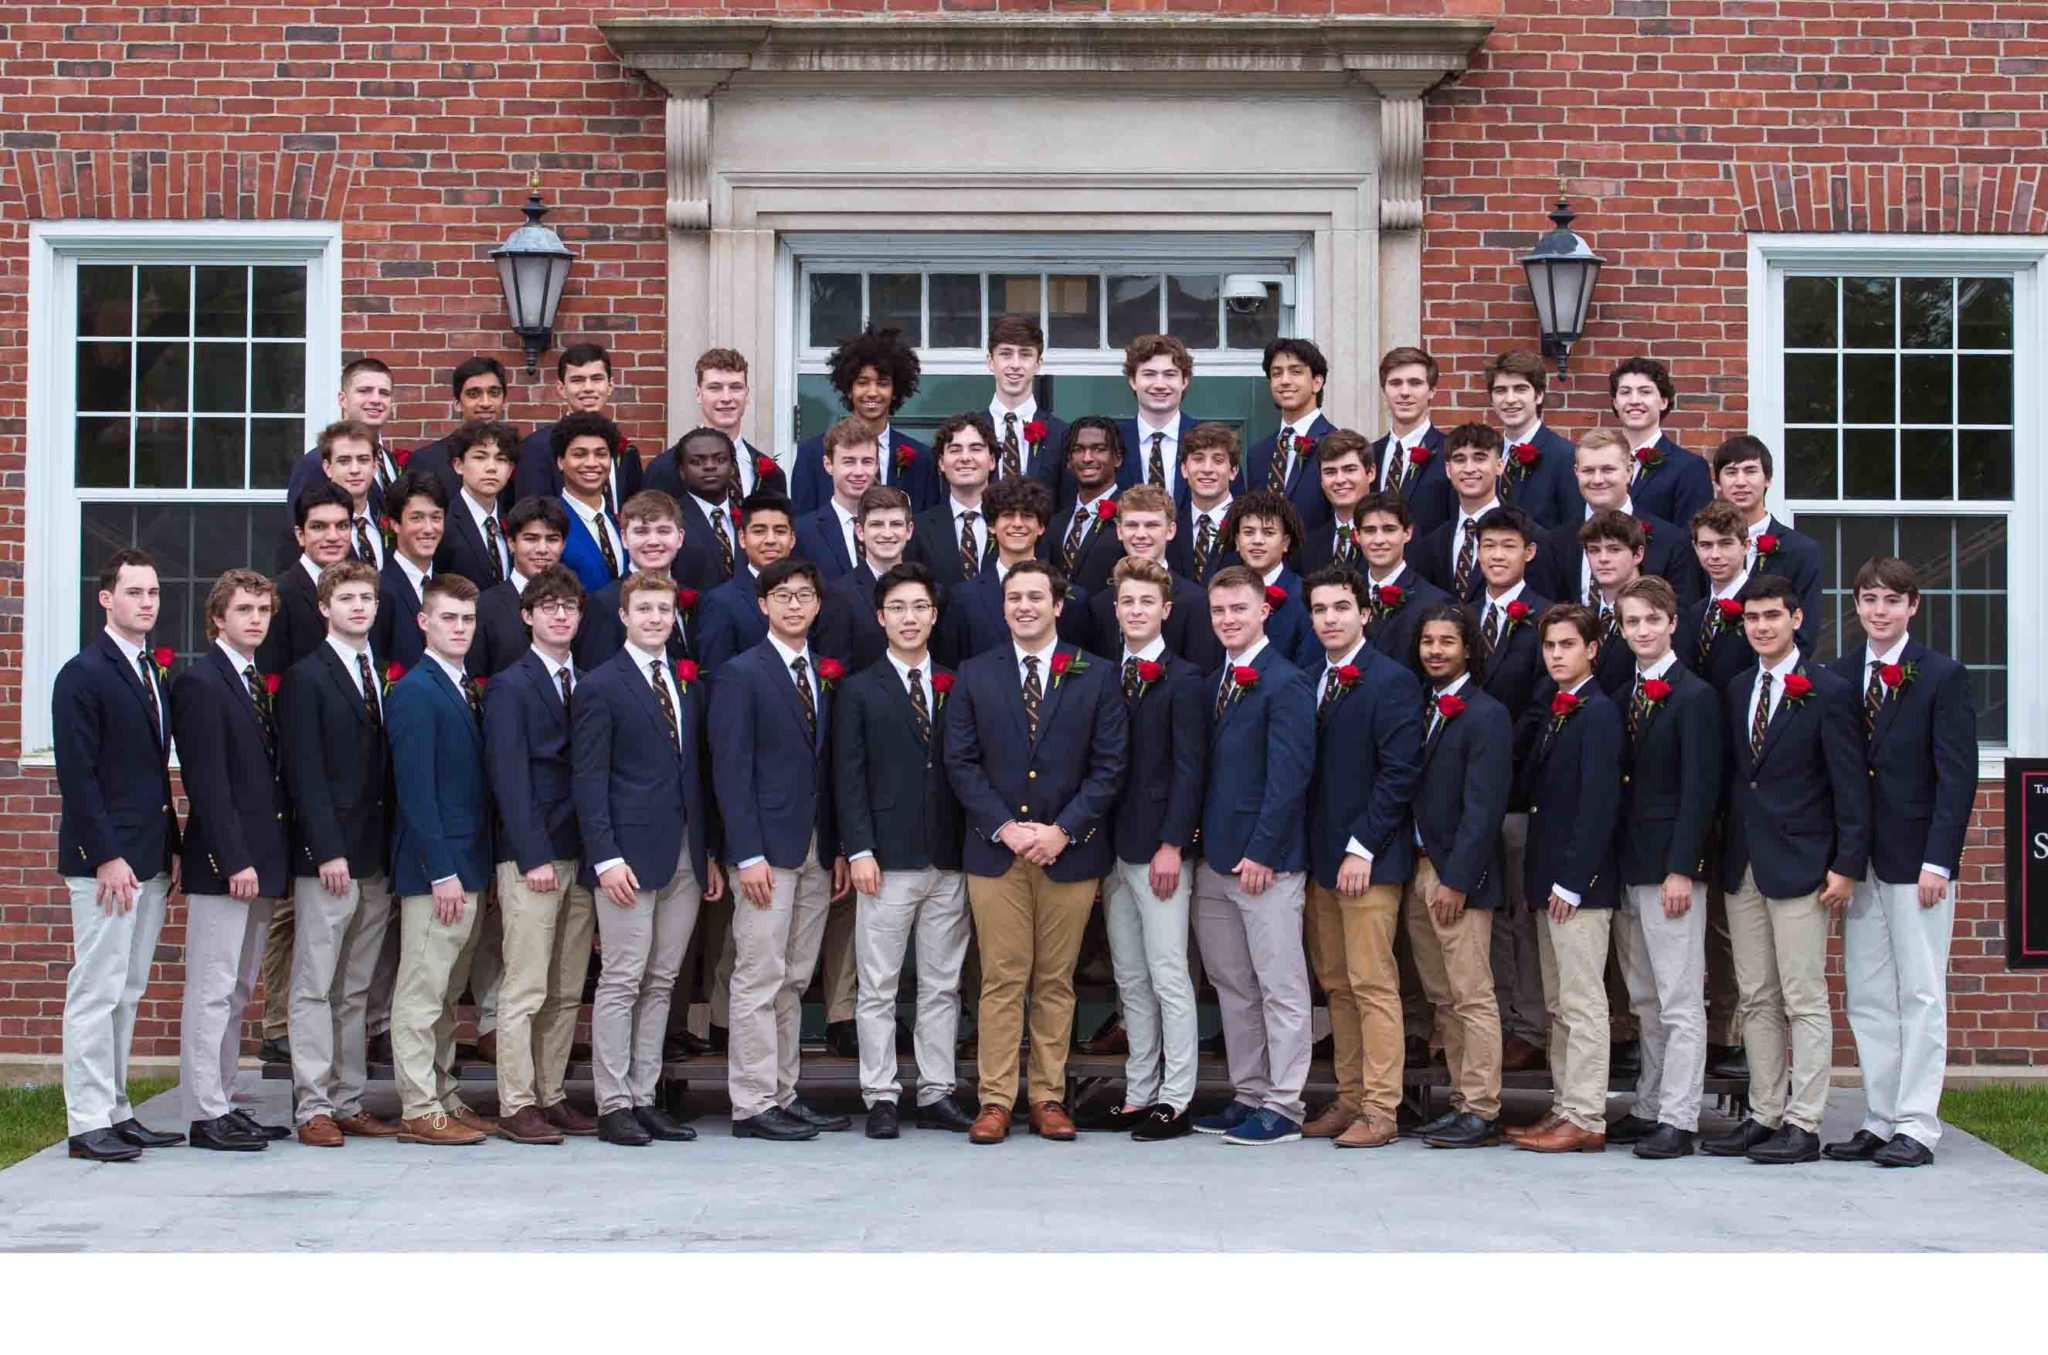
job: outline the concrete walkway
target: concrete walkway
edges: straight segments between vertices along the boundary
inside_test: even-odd
[[[1558,1159],[1505,1150],[1438,1152],[1408,1141],[1370,1152],[1339,1152],[1319,1143],[1247,1150],[1199,1136],[1154,1146],[1091,1134],[1068,1146],[1022,1137],[996,1148],[972,1148],[959,1136],[908,1129],[897,1143],[869,1143],[855,1131],[790,1146],[729,1139],[722,1104],[707,1100],[696,1143],[629,1150],[577,1139],[558,1147],[521,1147],[498,1141],[456,1150],[353,1140],[338,1152],[283,1143],[249,1157],[170,1149],[130,1166],[70,1162],[60,1144],[0,1175],[0,1251],[479,1250],[1254,1251],[1316,1250],[1721,1251],[2048,1250],[2048,1176],[1951,1129],[1932,1169],[1898,1171],[1831,1163],[1781,1169],[1700,1157],[1669,1164],[1640,1163],[1624,1150]],[[242,1102],[268,1123],[286,1122],[288,1087],[244,1073]],[[1831,1099],[1824,1137],[1844,1137],[1860,1117],[1861,1093],[1838,1088]],[[180,1128],[174,1093],[142,1108],[145,1123]]]

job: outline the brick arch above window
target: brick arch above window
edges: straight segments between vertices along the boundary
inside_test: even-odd
[[[1873,233],[2032,234],[2048,232],[2048,168],[2041,165],[1989,165],[1737,164],[1732,171],[1745,229],[1765,233],[1865,232]]]
[[[354,153],[316,150],[270,152],[30,149],[11,152],[0,171],[0,201],[17,197],[26,220],[341,220],[357,167]]]

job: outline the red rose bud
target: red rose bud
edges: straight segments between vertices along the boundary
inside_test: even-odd
[[[470,679],[479,693],[483,691],[487,683],[487,678],[483,676],[476,676]]]
[[[955,675],[948,673],[933,673],[930,678],[933,689],[941,695],[947,694],[953,689],[955,681]]]
[[[757,477],[762,478],[771,477],[779,473],[780,467],[772,458],[765,455],[759,455],[756,462]]]
[[[676,675],[679,681],[686,683],[696,680],[698,673],[698,666],[694,660],[687,658],[677,659],[675,666]]]
[[[1071,663],[1071,654],[1056,652],[1050,660],[1050,670],[1055,677],[1066,673]]]
[[[1113,499],[1105,498],[1098,502],[1096,509],[1098,518],[1105,523],[1115,519],[1117,509],[1116,503]]]
[[[1295,453],[1304,457],[1314,452],[1316,445],[1316,440],[1307,436],[1298,435],[1293,440]]]
[[[273,673],[264,675],[263,681],[266,692],[273,695],[278,692],[281,682],[280,675]]]
[[[1249,688],[1255,685],[1259,677],[1259,672],[1254,666],[1233,666],[1232,671],[1233,680],[1239,688]]]
[[[1730,621],[1740,621],[1743,615],[1743,603],[1736,599],[1719,599],[1715,604],[1724,618]]]
[[[845,676],[844,666],[835,659],[824,657],[817,660],[817,672],[822,680],[828,682],[836,681]]]
[[[1896,689],[1902,685],[1905,677],[1905,672],[1903,666],[1899,664],[1888,664],[1880,667],[1879,672],[1880,679],[1885,686]]]
[[[1643,692],[1646,699],[1651,702],[1657,702],[1666,699],[1671,693],[1672,689],[1669,683],[1659,679],[1652,679],[1644,682],[1643,687]]]
[[[1356,664],[1346,664],[1337,668],[1336,675],[1342,685],[1348,686],[1358,681],[1361,675],[1360,670]]]
[[[1645,465],[1650,465],[1655,458],[1655,450],[1652,446],[1638,449],[1633,453],[1633,459]]]
[[[152,659],[159,668],[168,668],[175,658],[175,652],[171,647],[156,647],[152,653]]]
[[[1284,604],[1288,599],[1287,589],[1277,585],[1267,585],[1264,590],[1265,598],[1269,605],[1276,608]]]
[[[1050,434],[1047,426],[1042,420],[1031,420],[1024,425],[1022,431],[1024,439],[1029,443],[1036,443],[1043,442]]]
[[[1466,709],[1466,702],[1457,695],[1446,695],[1438,696],[1436,704],[1439,715],[1446,720],[1454,719]]]
[[[1423,446],[1417,446],[1408,453],[1408,463],[1410,467],[1418,470],[1427,464],[1432,455],[1429,449]]]
[[[1517,621],[1526,620],[1530,614],[1531,610],[1527,603],[1518,599],[1508,604],[1506,613],[1510,620]]]
[[[1812,690],[1812,680],[1801,674],[1795,673],[1788,676],[1785,680],[1785,697],[1795,699],[1807,696]]]
[[[1147,683],[1156,682],[1162,679],[1165,673],[1165,667],[1157,661],[1140,660],[1137,666],[1138,675],[1140,680]]]
[[[394,683],[403,678],[408,670],[404,664],[393,661],[387,665],[385,672],[385,681]]]
[[[1759,555],[1767,555],[1775,553],[1779,546],[1779,538],[1774,534],[1767,533],[1758,536],[1755,542]]]
[[[907,469],[913,464],[915,457],[914,449],[907,444],[899,444],[896,450],[896,464],[899,469]]]
[[[1514,444],[1510,449],[1510,455],[1516,463],[1526,467],[1536,464],[1540,457],[1540,451],[1536,446],[1530,443],[1525,442]]]
[[[402,470],[408,465],[412,452],[408,449],[399,449],[392,453],[394,464]]]
[[[1382,585],[1376,591],[1378,600],[1382,605],[1390,607],[1398,606],[1402,602],[1405,592],[1401,587],[1393,585]]]
[[[685,587],[678,587],[676,595],[676,605],[678,610],[687,613],[693,610],[699,599],[699,590]]]
[[[1563,692],[1558,692],[1553,696],[1550,708],[1552,716],[1563,717],[1569,715],[1580,703],[1580,699],[1575,695]]]

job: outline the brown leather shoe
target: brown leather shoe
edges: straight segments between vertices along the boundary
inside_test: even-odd
[[[1057,1101],[1044,1101],[1033,1105],[1029,1112],[1029,1125],[1032,1132],[1046,1139],[1056,1141],[1068,1141],[1076,1138],[1076,1126],[1063,1104]]]
[[[449,1113],[450,1117],[459,1123],[486,1136],[496,1133],[498,1126],[495,1119],[479,1114],[465,1104],[458,1102],[455,1110]]]
[[[1545,1050],[1518,1037],[1510,1035],[1503,1038],[1501,1067],[1504,1072],[1530,1071],[1543,1069],[1547,1063],[1547,1055]]]
[[[552,1125],[537,1106],[528,1105],[497,1121],[497,1132],[499,1136],[515,1143],[528,1144],[557,1144],[563,1142],[564,1134]]]
[[[297,1138],[302,1145],[320,1148],[338,1148],[344,1145],[345,1139],[342,1129],[330,1115],[320,1114],[298,1127]]]
[[[1302,1133],[1304,1138],[1335,1138],[1351,1127],[1360,1117],[1359,1108],[1341,1096],[1332,1101],[1320,1112],[1303,1126]]]
[[[361,1111],[355,1115],[335,1118],[335,1123],[344,1135],[352,1137],[389,1138],[397,1136],[402,1130],[397,1122],[380,1119]]]
[[[595,1136],[598,1132],[597,1121],[574,1108],[568,1100],[564,1099],[544,1108],[542,1113],[550,1126],[568,1136]]]
[[[1340,1148],[1376,1148],[1392,1142],[1399,1136],[1395,1120],[1361,1113],[1344,1131],[1335,1137],[1334,1146]]]
[[[1563,1119],[1556,1111],[1548,1111],[1537,1121],[1528,1125],[1507,1127],[1503,1131],[1503,1137],[1512,1143],[1519,1142],[1522,1138],[1549,1131]]]
[[[969,1143],[982,1145],[1000,1143],[1007,1138],[1012,1118],[1010,1109],[1000,1105],[988,1104],[982,1106],[968,1134]]]
[[[461,1123],[444,1113],[435,1112],[426,1116],[404,1120],[397,1138],[400,1143],[417,1143],[445,1146],[481,1143],[486,1139],[484,1134]]]
[[[1605,1132],[1589,1131],[1560,1117],[1555,1124],[1539,1133],[1525,1134],[1513,1142],[1516,1148],[1543,1153],[1604,1152],[1606,1141]]]
[[[478,1061],[495,1064],[496,1060],[496,1035],[494,1030],[480,1035],[475,1043],[475,1057]]]

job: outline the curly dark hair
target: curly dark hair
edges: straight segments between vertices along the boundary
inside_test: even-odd
[[[1063,463],[1067,460],[1079,432],[1092,429],[1103,432],[1107,438],[1109,446],[1119,464],[1126,455],[1128,450],[1124,447],[1118,421],[1111,417],[1091,414],[1078,417],[1070,423],[1064,435],[1061,450],[1061,459]]]
[[[892,381],[891,415],[897,412],[917,391],[921,370],[920,361],[914,349],[903,341],[900,329],[893,327],[876,328],[870,324],[860,334],[843,339],[829,358],[829,377],[833,387],[850,407],[851,391],[862,369],[871,367]]]
[[[1288,539],[1290,553],[1301,546],[1305,538],[1305,529],[1297,507],[1283,494],[1272,489],[1257,489],[1238,496],[1231,505],[1219,535],[1218,546],[1226,551],[1235,552],[1238,528],[1243,519],[1250,516],[1274,519],[1279,522]]]

